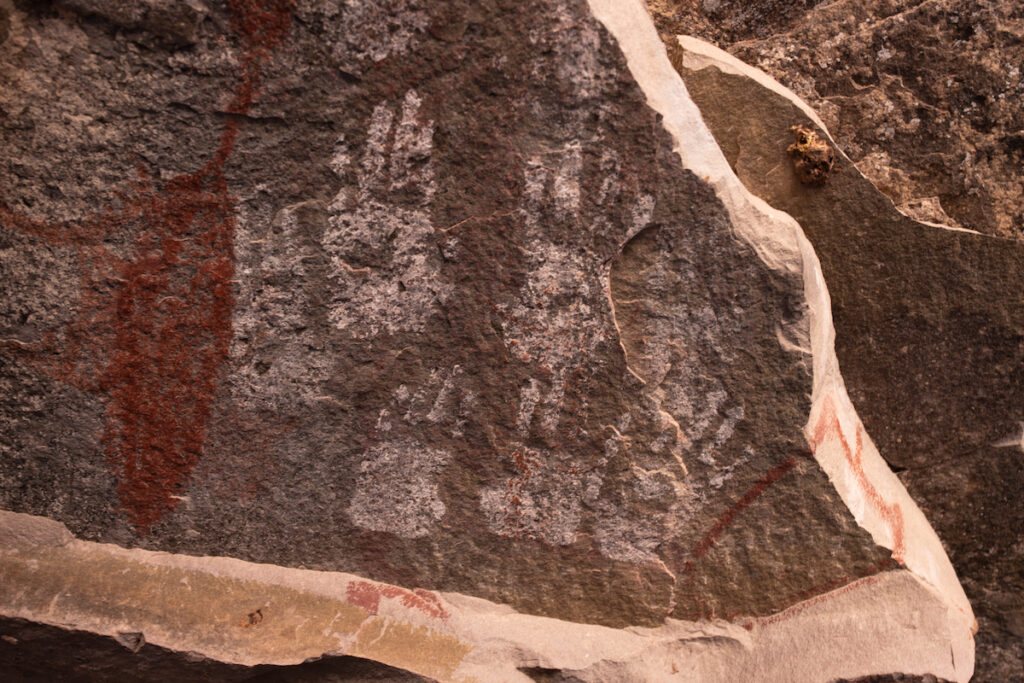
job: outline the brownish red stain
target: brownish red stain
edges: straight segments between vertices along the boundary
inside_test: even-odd
[[[893,559],[902,564],[905,558],[906,549],[904,520],[902,510],[897,503],[888,503],[875,487],[865,473],[863,466],[863,427],[857,426],[855,448],[851,448],[842,431],[833,399],[829,395],[825,400],[822,411],[812,433],[811,444],[815,450],[830,437],[838,439],[842,448],[844,457],[854,474],[860,488],[866,496],[869,503],[889,529],[893,543],[892,552]]]
[[[512,452],[511,458],[516,471],[516,475],[508,479],[504,496],[506,504],[505,525],[505,534],[510,537],[517,538],[532,538],[532,534],[527,529],[524,518],[522,495],[530,481],[542,465],[541,461],[518,449]]]
[[[447,620],[450,615],[436,595],[429,591],[422,589],[414,589],[410,590],[387,584],[377,584],[366,581],[357,580],[349,583],[346,589],[346,598],[348,602],[364,609],[371,614],[378,614],[381,598],[398,599],[404,607],[417,610],[429,617],[436,619]]]
[[[58,245],[75,246],[83,262],[81,310],[63,332],[63,347],[56,349],[58,334],[51,332],[43,340],[58,359],[44,363],[56,376],[82,389],[100,394],[105,404],[104,452],[117,476],[120,501],[131,522],[141,534],[178,505],[178,494],[201,457],[220,368],[227,359],[232,335],[235,209],[223,170],[238,136],[238,115],[247,114],[257,94],[261,66],[289,30],[292,0],[226,0],[233,28],[242,35],[241,79],[234,91],[218,147],[209,162],[198,171],[174,177],[157,190],[143,168],[122,196],[120,209],[111,207],[74,225],[49,224],[17,214],[0,201],[0,219],[6,225]],[[121,258],[101,244],[104,238],[129,226],[140,225],[129,259]],[[102,359],[82,368],[91,354]]]

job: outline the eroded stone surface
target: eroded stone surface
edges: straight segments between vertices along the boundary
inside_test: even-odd
[[[876,670],[935,671],[962,681],[970,673],[950,659],[950,643],[937,635],[958,627],[959,615],[913,572],[899,570],[861,579],[765,617],[690,623],[669,619],[657,628],[617,629],[526,615],[481,599],[372,582],[351,575],[260,565],[227,558],[197,558],[72,540],[58,547],[45,542],[0,549],[0,652],[0,667],[14,676],[53,675],[89,681],[111,680],[128,672],[137,680],[353,680],[526,681],[542,673],[593,683],[610,680],[674,680],[699,683],[751,680],[799,683],[862,675]],[[0,529],[15,530],[53,521],[0,511]],[[60,647],[73,647],[74,657],[54,656]],[[33,656],[47,658],[33,667]]]
[[[349,4],[232,1],[204,12],[189,43],[151,41],[85,5],[14,7],[3,53],[6,164],[0,214],[6,298],[1,311],[5,432],[0,463],[0,507],[62,520],[80,538],[193,555],[212,555],[357,574],[335,611],[350,620],[396,603],[440,622],[451,610],[424,588],[483,598],[528,614],[612,627],[660,627],[670,619],[775,619],[786,608],[844,586],[887,585],[901,598],[924,600],[959,649],[965,642],[962,625],[947,627],[950,595],[936,597],[905,569],[904,524],[862,529],[811,451],[845,449],[864,492],[876,481],[860,469],[862,431],[852,415],[823,412],[810,445],[805,433],[820,350],[804,344],[811,323],[796,227],[779,219],[774,240],[757,241],[756,225],[719,182],[685,169],[676,145],[715,146],[701,125],[669,131],[637,84],[616,40],[583,2],[479,3],[361,2]],[[426,635],[416,622],[358,621],[359,636],[381,653]],[[304,657],[335,646],[323,605],[302,639]],[[644,48],[671,68],[641,6],[633,2]],[[107,559],[88,556],[90,573],[115,583]],[[231,618],[255,626],[268,619],[256,607]],[[872,515],[903,509],[879,493]],[[694,647],[713,670],[722,652]],[[235,612],[239,594],[210,592]],[[15,561],[17,580],[32,584],[32,571]],[[655,656],[674,657],[669,632]],[[665,86],[673,98],[686,96],[676,78]],[[853,424],[856,451],[843,436]],[[589,676],[613,675],[602,663]]]

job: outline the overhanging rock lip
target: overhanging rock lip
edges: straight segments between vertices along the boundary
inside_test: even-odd
[[[893,550],[897,559],[938,587],[964,614],[971,627],[975,627],[972,611],[938,538],[902,485],[884,462],[860,421],[847,394],[834,352],[835,331],[831,321],[831,308],[828,294],[813,247],[800,230],[799,237],[807,274],[805,278],[809,301],[819,303],[811,306],[813,346],[815,350],[815,397],[806,431],[817,458],[858,520],[880,544]],[[806,103],[768,75],[700,39],[678,36],[677,40],[684,52],[683,61],[697,69],[714,68],[726,74],[744,77],[793,103],[827,134],[827,130]]]
[[[817,460],[858,522],[881,545],[893,550],[894,558],[933,587],[959,616],[959,627],[950,636],[954,649],[970,650],[970,664],[958,667],[958,675],[969,677],[973,669],[973,635],[976,625],[971,607],[936,534],[866,434],[845,389],[835,353],[835,331],[831,317],[831,303],[817,256],[796,220],[748,192],[736,176],[689,95],[681,77],[672,66],[665,48],[641,0],[589,0],[593,12],[619,43],[634,78],[647,97],[649,106],[662,116],[663,125],[676,141],[676,149],[684,166],[711,185],[727,209],[737,234],[750,243],[768,266],[784,271],[796,268],[802,271],[808,310],[813,371],[812,406],[805,432]],[[703,50],[703,58],[710,62],[716,52]],[[732,57],[727,70],[737,70]],[[754,79],[761,85],[768,77]]]
[[[971,652],[958,651],[949,659],[949,645],[934,634],[958,629],[958,614],[925,582],[909,570],[896,570],[860,580],[765,617],[695,622],[668,619],[662,626],[618,629],[519,613],[509,607],[475,597],[402,588],[339,572],[325,572],[253,563],[232,558],[185,556],[76,540],[62,546],[45,542],[0,548],[0,615],[118,638],[122,632],[140,633],[150,644],[231,664],[293,664],[327,655],[346,654],[366,658],[444,681],[528,680],[518,669],[533,666],[576,672],[583,681],[605,680],[610,668],[639,680],[653,680],[675,667],[683,680],[707,682],[739,680],[818,681],[883,672],[934,673],[950,679],[966,680],[964,665]],[[0,511],[0,525],[18,527],[52,520]],[[244,610],[265,605],[258,620]],[[831,647],[842,639],[846,648]]]

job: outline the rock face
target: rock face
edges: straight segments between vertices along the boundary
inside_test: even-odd
[[[35,622],[109,636],[130,650],[197,654],[227,665],[289,665],[330,653],[357,656],[442,680],[526,680],[523,671],[564,670],[581,679],[814,680],[897,672],[967,680],[974,665],[970,609],[934,532],[879,456],[849,403],[835,361],[830,313],[816,257],[795,222],[746,194],[708,133],[640,2],[354,2],[99,3],[6,4],[1,77],[5,155],[0,198],[2,401],[0,611],[13,625]]]
[[[1020,242],[919,224],[897,212],[840,150],[835,172],[824,187],[805,187],[785,162],[790,125],[805,126],[827,136],[793,97],[752,79],[749,68],[703,42],[683,38],[673,56],[691,94],[738,176],[751,191],[798,219],[818,253],[830,291],[837,332],[836,351],[854,404],[885,457],[937,527],[979,616],[978,680],[1016,680],[1024,668],[1020,624],[1024,586],[1019,568],[1024,565],[1020,537],[1024,516],[1015,494],[1024,487],[1020,411],[1024,398],[1024,302],[1019,291],[1024,269],[1024,246]]]
[[[921,220],[960,226],[988,234],[1024,238],[1024,185],[1020,171],[1024,156],[1024,111],[1019,104],[1024,93],[1024,5],[1013,0],[822,0],[746,2],[738,0],[648,0],[663,36],[692,35],[706,39],[778,79],[817,110],[840,146],[861,171],[905,213]]]

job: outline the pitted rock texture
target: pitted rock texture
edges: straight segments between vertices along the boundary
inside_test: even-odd
[[[1024,247],[1018,241],[923,225],[898,213],[839,149],[835,173],[825,187],[804,187],[789,166],[786,150],[792,125],[815,126],[792,102],[743,76],[723,73],[714,66],[694,71],[685,68],[685,52],[677,47],[673,55],[692,95],[733,168],[749,189],[799,220],[818,253],[831,296],[837,334],[836,351],[852,400],[879,449],[929,518],[946,547],[978,617],[976,681],[1019,680],[1024,667],[1021,633],[1024,551],[1019,540],[1024,518],[1017,494],[1024,486],[1024,469],[1021,412],[1024,401],[1024,301],[1019,290],[1024,271]]]
[[[533,614],[620,626],[716,615],[762,615],[895,564],[858,526],[812,458],[802,432],[809,408],[810,358],[778,339],[805,325],[801,279],[769,270],[732,232],[727,214],[705,182],[685,171],[611,38],[580,3],[254,2],[205,3],[189,41],[150,39],[161,24],[132,21],[85,3],[14,5],[3,50],[3,278],[3,455],[0,463],[0,507],[60,519],[79,537],[184,553],[228,555],[262,562],[346,571],[393,583],[479,595]]]
[[[905,213],[920,220],[957,225],[984,233],[1020,239],[1024,236],[1024,182],[1020,171],[1024,156],[1024,111],[1019,104],[1024,93],[1024,5],[1014,0],[818,0],[751,2],[733,0],[647,0],[653,16],[666,39],[677,34],[699,36],[764,70],[811,104],[857,167]]]

